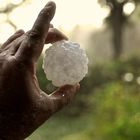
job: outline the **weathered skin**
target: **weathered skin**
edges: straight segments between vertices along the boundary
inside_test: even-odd
[[[61,40],[67,38],[60,32],[49,24],[54,15],[55,11],[55,5],[53,2],[49,2],[40,13],[33,27],[30,31],[25,34],[23,30],[19,30],[6,41],[1,48],[0,53],[0,140],[22,140],[26,138],[33,132],[42,124],[53,114],[69,103],[72,98],[76,92],[79,88],[78,84],[73,86],[67,85],[60,88],[56,91],[50,95],[48,95],[42,91],[39,87],[38,81],[37,80],[35,71],[36,63],[42,51],[43,47],[45,43],[50,43]]]

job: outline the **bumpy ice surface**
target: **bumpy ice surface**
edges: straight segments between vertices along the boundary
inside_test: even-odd
[[[68,41],[60,41],[53,44],[53,45],[46,50],[43,61],[43,68],[46,75],[47,79],[52,81],[53,85],[57,86],[58,87],[68,84],[71,85],[73,85],[81,81],[88,71],[88,59],[85,52],[80,46],[79,44]]]

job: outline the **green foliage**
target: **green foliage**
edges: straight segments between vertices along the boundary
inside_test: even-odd
[[[93,128],[92,126],[90,131],[89,129],[89,135],[90,139],[92,138],[105,140],[109,139],[118,140],[139,140],[140,136],[140,107],[139,109],[140,103],[140,88],[138,89],[133,85],[126,85],[121,83],[123,82],[114,82],[112,83],[107,84],[101,89],[97,89],[94,96],[93,101],[94,105],[95,105],[93,109],[92,116]]]
[[[49,82],[46,78],[46,76],[42,67],[43,61],[43,56],[41,56],[38,61],[37,65],[37,69],[36,72],[37,76],[40,86],[40,88],[44,91],[48,93],[46,94],[50,94],[53,90],[54,91],[55,88],[52,84],[50,80]]]

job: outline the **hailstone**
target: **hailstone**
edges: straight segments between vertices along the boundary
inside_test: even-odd
[[[63,40],[61,41],[59,41],[53,44],[45,51],[43,62],[43,68],[45,73],[48,80],[51,80],[53,85],[57,87],[59,87],[65,85],[73,85],[79,82],[84,78],[88,71],[88,59],[84,50],[85,49],[80,48],[80,45],[77,43],[72,42]]]

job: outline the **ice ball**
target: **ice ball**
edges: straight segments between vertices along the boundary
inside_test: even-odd
[[[63,40],[64,41],[59,41],[53,44],[45,51],[45,53],[43,61],[43,68],[45,73],[48,80],[51,80],[53,85],[57,87],[59,87],[65,85],[73,85],[79,82],[84,78],[88,71],[88,59],[84,50],[85,49],[80,48],[80,45],[77,43],[72,42]]]

